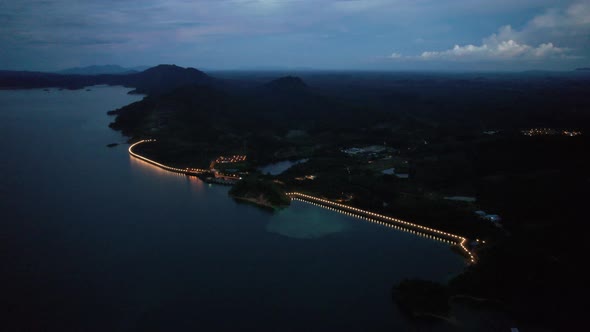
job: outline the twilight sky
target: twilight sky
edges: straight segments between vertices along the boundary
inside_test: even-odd
[[[538,69],[567,70],[582,66],[590,66],[590,0],[270,0],[0,0],[0,69],[54,70],[77,66],[112,64],[130,66],[169,63],[206,69],[291,69],[302,68],[325,69],[446,70],[519,70]]]

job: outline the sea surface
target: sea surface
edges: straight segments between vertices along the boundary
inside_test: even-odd
[[[206,184],[197,179],[170,173],[129,157],[125,138],[107,127],[112,119],[105,112],[141,99],[121,87],[92,87],[91,91],[45,90],[0,91],[0,255],[0,331],[386,331],[412,329],[411,324],[398,310],[391,299],[391,287],[403,278],[421,278],[444,281],[461,271],[465,263],[447,245],[407,233],[386,228],[297,201],[289,208],[274,214],[250,205],[237,203],[227,196],[227,187]],[[122,143],[114,148],[105,147],[110,143]]]

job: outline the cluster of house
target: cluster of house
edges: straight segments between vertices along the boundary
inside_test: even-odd
[[[215,161],[215,163],[235,163],[245,161],[247,157],[246,155],[232,155],[234,156],[227,157],[223,156],[219,156]]]
[[[496,227],[501,227],[500,223],[502,219],[499,215],[495,214],[489,214],[486,212],[482,210],[478,210],[474,212],[479,218],[493,223]],[[477,197],[465,196],[447,196],[443,198],[447,200],[448,200],[464,202],[469,203],[475,203],[477,199],[475,198]]]
[[[551,135],[560,135],[572,137],[582,135],[582,131],[568,130],[561,130],[561,131],[551,128],[532,128],[530,129],[522,130],[521,133],[526,136],[530,136]]]
[[[564,130],[563,132],[562,130],[562,135],[571,137],[583,135],[581,131],[574,131]]]
[[[295,177],[295,180],[300,181],[311,180],[315,180],[316,176],[317,175],[306,175],[299,177]]]
[[[221,156],[220,156],[214,160],[210,163],[210,169],[214,169],[216,165],[217,164],[221,163],[222,164],[233,163],[237,163],[245,161],[248,157],[245,155],[234,155],[229,157]]]

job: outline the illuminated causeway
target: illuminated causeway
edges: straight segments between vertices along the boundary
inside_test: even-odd
[[[295,192],[291,192],[286,194],[293,199],[302,201],[324,208],[351,216],[363,219],[373,223],[392,228],[405,231],[417,235],[458,246],[469,259],[469,263],[475,263],[475,257],[471,251],[466,247],[467,238],[461,236],[405,221],[391,217],[360,209],[332,201],[301,193]]]
[[[210,174],[214,176],[217,179],[221,178],[227,180],[227,179],[235,181],[241,178],[237,176],[229,174],[225,174],[212,170],[203,169],[195,168],[177,168],[166,165],[155,161],[138,154],[133,151],[133,148],[139,145],[144,143],[155,142],[155,139],[147,139],[145,140],[141,140],[131,145],[128,150],[129,154],[134,157],[153,165],[165,170],[172,172],[183,174],[196,176]]]
[[[196,175],[205,173],[209,172],[209,170],[193,168],[188,168],[182,169],[169,166],[162,164],[133,152],[133,148],[141,144],[151,142],[155,142],[155,139],[149,139],[145,140],[142,140],[135,143],[130,146],[128,150],[129,154],[139,159],[161,168],[169,171],[179,173],[191,175]]]
[[[292,199],[304,202],[336,212],[365,220],[369,222],[391,228],[408,232],[413,234],[449,244],[458,246],[466,256],[470,263],[475,263],[475,257],[471,251],[466,247],[467,238],[450,233],[387,216],[364,210],[329,200],[297,192],[290,192],[286,194]],[[133,152],[133,148],[139,144],[156,141],[153,139],[148,139],[139,141],[131,145],[128,150],[130,155],[158,167],[168,171],[190,175],[200,175],[211,172],[204,169],[188,168],[182,169],[169,166],[162,164]]]

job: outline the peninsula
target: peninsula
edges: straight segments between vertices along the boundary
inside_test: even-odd
[[[289,206],[291,201],[291,200],[286,194],[284,190],[280,188],[277,184],[271,181],[254,177],[249,177],[237,182],[230,190],[229,195],[235,199],[252,203],[264,207],[269,208],[274,210]]]

